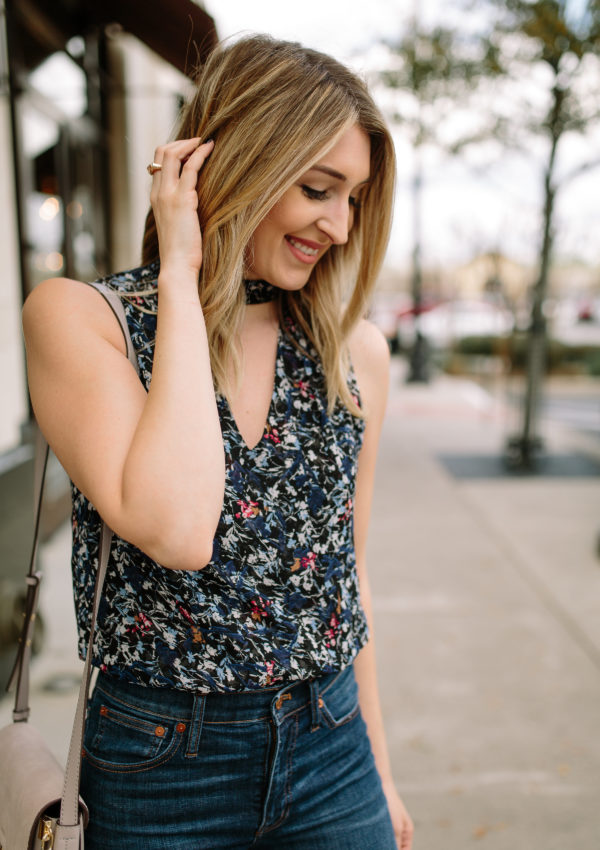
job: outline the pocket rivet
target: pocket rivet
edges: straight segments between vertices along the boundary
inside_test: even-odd
[[[107,707],[105,706],[101,706],[100,711],[100,715],[105,716],[107,716],[109,712]]]
[[[185,732],[186,729],[186,725],[183,723],[178,723],[176,727],[176,731],[179,733],[181,733]]]
[[[161,726],[157,726],[155,729],[155,735],[159,737],[163,737],[165,734],[165,728]]]
[[[323,708],[324,704],[322,697],[319,696],[318,699],[318,704],[319,708]]]

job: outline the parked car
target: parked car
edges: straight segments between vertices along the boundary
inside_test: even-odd
[[[419,327],[422,334],[433,347],[442,349],[450,347],[454,341],[465,337],[486,335],[505,336],[512,332],[514,325],[514,318],[509,310],[489,301],[460,299],[446,302],[433,307],[419,317]],[[415,329],[415,321],[413,317],[401,317],[398,326],[398,336],[400,347],[404,349],[410,348],[414,339]]]

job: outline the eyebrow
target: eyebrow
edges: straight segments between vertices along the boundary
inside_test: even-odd
[[[314,165],[308,170],[317,170],[343,182],[347,182],[347,177],[343,174],[327,166],[323,165]],[[370,177],[365,180],[360,182],[358,185],[361,185],[370,182]]]

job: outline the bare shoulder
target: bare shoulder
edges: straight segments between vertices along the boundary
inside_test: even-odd
[[[350,352],[355,367],[364,366],[385,370],[389,368],[390,355],[388,343],[379,328],[370,320],[362,319],[353,330],[349,340]]]
[[[60,339],[61,343],[68,347],[68,342],[92,334],[103,338],[124,352],[124,343],[117,321],[105,300],[94,288],[79,281],[67,278],[52,278],[43,281],[28,295],[23,308],[23,328],[27,344],[44,347]]]
[[[364,319],[359,322],[350,335],[349,342],[350,355],[357,379],[364,406],[367,412],[383,415],[387,398],[389,375],[390,354],[388,344],[380,329],[370,321]]]

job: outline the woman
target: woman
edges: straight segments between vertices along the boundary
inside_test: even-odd
[[[196,96],[184,113],[177,140],[158,148],[151,166],[152,187],[141,268],[104,279],[122,297],[144,384],[126,359],[124,340],[110,308],[92,288],[67,279],[46,280],[28,299],[24,313],[31,394],[38,422],[74,483],[74,584],[81,650],[85,650],[101,515],[115,533],[92,662],[100,668],[86,727],[81,791],[91,811],[87,848],[311,848],[411,848],[412,823],[393,785],[378,702],[365,550],[378,438],[385,406],[389,353],[381,335],[361,317],[382,260],[390,223],[394,171],[393,148],[387,129],[363,84],[337,61],[298,45],[253,36],[215,51],[200,74]]]

